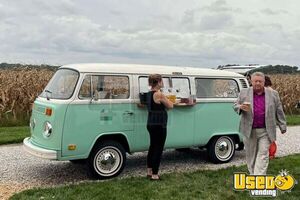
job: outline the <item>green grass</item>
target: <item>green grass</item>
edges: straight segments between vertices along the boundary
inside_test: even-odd
[[[16,118],[14,118],[11,114],[7,114],[3,116],[1,116],[0,125],[0,127],[6,127],[23,126],[28,126],[30,117],[24,114],[19,114],[21,115]]]
[[[233,191],[233,172],[246,172],[246,166],[242,166],[240,167],[232,167],[215,171],[207,170],[203,171],[180,173],[173,173],[162,176],[163,180],[154,182],[146,179],[145,177],[134,177],[122,179],[114,179],[105,181],[88,183],[84,183],[73,185],[43,189],[36,188],[22,192],[13,196],[10,200],[39,199],[106,199],[120,199],[124,200],[141,199],[179,199],[177,200],[186,199],[226,199],[230,200],[239,199],[254,199],[250,196],[248,191]],[[299,181],[300,179],[300,154],[281,158],[277,158],[270,161],[268,174],[276,176],[283,169],[287,169],[294,178]],[[299,199],[300,193],[300,186],[298,183],[292,190],[291,192],[281,193],[279,192],[277,199],[283,199],[294,200]]]
[[[287,115],[286,118],[288,126],[289,125],[300,125],[300,115]]]
[[[0,145],[5,144],[19,143],[22,142],[25,137],[29,137],[30,135],[30,130],[28,126],[21,126],[19,127],[0,127]]]

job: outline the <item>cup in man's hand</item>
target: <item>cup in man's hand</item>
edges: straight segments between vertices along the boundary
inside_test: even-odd
[[[249,102],[245,102],[241,105],[243,105],[244,110],[248,112],[249,110],[250,112],[251,107],[251,103]]]

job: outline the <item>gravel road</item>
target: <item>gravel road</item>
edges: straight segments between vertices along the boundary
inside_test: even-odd
[[[36,187],[45,187],[91,180],[88,175],[86,165],[74,164],[67,161],[52,161],[40,159],[27,154],[23,149],[21,144],[16,145],[8,145],[0,146],[0,199],[6,199],[14,193],[19,192],[25,189]],[[166,173],[184,171],[192,171],[200,169],[217,169],[235,165],[240,165],[245,164],[244,151],[237,152],[230,163],[222,164],[212,164],[207,161],[205,152],[197,149],[193,149],[186,152],[178,152],[174,150],[168,150],[164,152],[161,165],[161,172],[162,174]],[[300,152],[300,126],[295,126],[291,127],[288,127],[288,132],[283,135],[277,129],[277,152],[276,156],[279,157]],[[142,152],[127,156],[127,161],[125,169],[119,178],[131,176],[145,176],[146,152]]]

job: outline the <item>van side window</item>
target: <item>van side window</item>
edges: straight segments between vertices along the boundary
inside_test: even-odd
[[[79,92],[79,98],[90,98],[91,96],[91,77],[92,76],[88,75],[86,76],[85,76],[84,80],[81,86],[81,88]]]
[[[150,89],[150,88],[148,84],[148,77],[140,77],[139,80],[139,92],[142,93],[147,93]]]
[[[129,78],[126,76],[103,75],[93,75],[91,76],[86,76],[81,87],[79,94],[79,98],[84,98],[89,97],[90,99],[92,95],[97,97],[99,99],[128,99],[130,94],[129,87]]]
[[[173,92],[177,97],[182,98],[187,98],[191,94],[190,87],[189,79],[187,78],[173,77],[171,78],[167,77],[163,77],[163,82],[164,86],[161,90],[165,93]],[[150,89],[150,87],[148,85],[148,77],[140,77],[139,80],[140,93],[145,93],[149,91]]]
[[[146,92],[150,91],[150,87],[148,83],[148,77],[140,77],[139,80],[139,92],[142,93],[148,93]],[[163,76],[164,89],[165,88],[167,89],[171,87],[171,82],[170,78],[164,77]]]
[[[237,82],[235,80],[227,79],[216,79],[200,78],[196,78],[196,94],[197,98],[236,98],[238,95],[239,91]]]
[[[187,78],[172,78],[172,87],[173,91],[171,92],[175,92],[176,96],[180,98],[188,98],[190,95],[191,94],[190,87],[189,79]]]

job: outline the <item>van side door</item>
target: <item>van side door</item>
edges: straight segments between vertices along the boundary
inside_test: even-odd
[[[167,111],[168,113],[167,137],[165,145],[166,148],[174,148],[187,147],[193,145],[194,125],[194,111],[193,106],[179,107],[175,107]],[[146,150],[149,146],[149,135],[147,129],[146,130],[148,111],[146,106],[142,107],[137,106],[135,113],[136,114],[135,131],[136,138],[138,142],[137,143],[138,150]],[[186,77],[171,77],[163,76],[164,89],[162,88],[163,92],[167,95],[170,90],[179,98],[188,97],[191,93],[191,85],[189,79]],[[138,89],[137,89],[139,93],[147,93],[150,89],[148,85],[148,76],[139,76],[137,79]]]
[[[78,93],[78,97],[69,105],[66,113],[64,130],[62,152],[62,156],[72,156],[85,155],[92,146],[96,139],[102,134],[123,134],[127,137],[131,137],[133,132],[134,124],[133,126],[134,113],[130,97],[131,94],[130,89],[131,77],[126,75],[86,74],[83,80]],[[69,144],[74,144],[77,146],[76,150],[71,151],[67,148]]]

